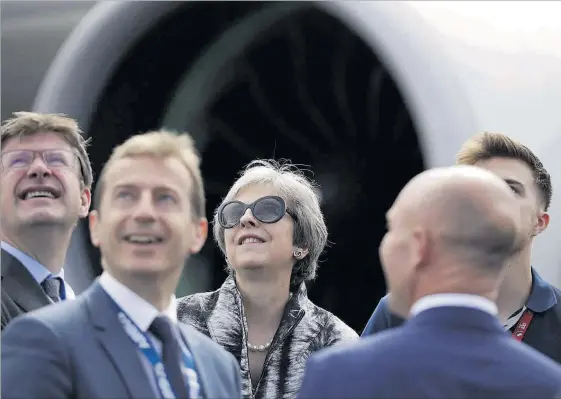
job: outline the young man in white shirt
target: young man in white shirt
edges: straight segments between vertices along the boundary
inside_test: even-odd
[[[95,196],[95,210],[90,215],[91,240],[101,251],[103,274],[88,290],[74,301],[46,308],[16,320],[6,330],[2,338],[2,398],[15,398],[158,398],[241,397],[239,366],[235,359],[217,344],[192,328],[177,322],[174,293],[187,258],[200,250],[206,240],[208,225],[205,215],[205,198],[198,158],[191,137],[167,132],[153,132],[132,137],[113,151],[101,174]],[[26,380],[31,374],[34,380],[31,384]]]

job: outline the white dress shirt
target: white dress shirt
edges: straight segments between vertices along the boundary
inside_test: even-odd
[[[410,315],[414,316],[423,311],[433,308],[447,306],[467,307],[481,310],[494,316],[498,316],[498,310],[496,304],[492,301],[486,298],[477,295],[454,293],[447,293],[443,294],[435,294],[426,296],[419,299],[411,308]]]
[[[161,356],[162,352],[162,346],[161,341],[148,331],[150,326],[157,316],[167,316],[174,324],[178,323],[176,307],[176,296],[172,295],[168,308],[161,312],[151,304],[124,285],[117,280],[107,272],[103,272],[99,279],[99,283],[107,293],[142,331],[147,334],[155,348]],[[159,392],[151,363],[148,360],[142,352],[138,349],[138,355],[147,374],[156,397],[161,397]],[[180,338],[180,346],[184,345]]]
[[[168,308],[161,312],[152,305],[129,288],[117,280],[107,272],[103,272],[98,281],[102,287],[121,308],[142,331],[146,333],[157,316],[167,316],[172,322],[177,323],[176,297],[172,294]]]

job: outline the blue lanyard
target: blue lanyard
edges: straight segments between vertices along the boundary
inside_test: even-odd
[[[177,399],[172,389],[160,356],[151,341],[147,334],[144,333],[120,307],[115,301],[112,302],[116,305],[118,313],[117,316],[125,331],[132,341],[136,343],[139,349],[151,364],[156,382],[158,388],[163,399]],[[194,399],[200,397],[200,387],[195,369],[194,360],[182,343],[181,347],[183,364],[182,371],[187,381],[187,389],[189,393],[189,398]]]

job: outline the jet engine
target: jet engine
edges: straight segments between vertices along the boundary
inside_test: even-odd
[[[310,298],[360,331],[385,289],[377,248],[385,230],[385,213],[405,183],[426,167],[451,164],[464,139],[481,130],[498,130],[524,140],[537,132],[520,129],[530,123],[517,124],[522,115],[515,112],[522,102],[502,107],[503,116],[492,113],[505,89],[514,96],[537,91],[509,80],[516,65],[498,81],[482,61],[511,62],[499,43],[493,48],[469,47],[469,38],[447,17],[446,24],[409,2],[100,2],[80,23],[61,48],[44,81],[35,102],[35,111],[62,112],[76,118],[93,139],[90,151],[96,177],[113,148],[135,133],[163,127],[192,133],[201,154],[209,219],[241,167],[255,158],[290,159],[293,163],[309,166],[321,188],[322,203],[329,229],[329,246],[320,265],[318,279],[309,286]],[[188,263],[180,294],[217,288],[224,278],[224,261],[210,237],[202,252]],[[80,291],[101,271],[98,252],[90,244],[86,221],[76,231],[67,261],[84,267],[69,269],[73,286]],[[547,108],[524,114],[527,119],[542,115],[540,134],[543,140],[552,140],[561,123],[548,102],[561,97],[560,90],[550,89]],[[561,257],[552,247],[541,268],[551,268]],[[551,76],[561,81],[553,66],[547,68]],[[541,67],[537,62],[531,74]]]

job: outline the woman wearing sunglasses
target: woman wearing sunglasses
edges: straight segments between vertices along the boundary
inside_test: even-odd
[[[327,231],[317,195],[311,183],[292,165],[263,161],[254,161],[248,165],[229,191],[214,216],[213,235],[225,256],[230,275],[218,291],[187,296],[179,300],[178,311],[179,317],[213,339],[234,355],[240,364],[244,398],[295,398],[300,387],[307,359],[311,353],[341,341],[358,338],[357,333],[331,313],[313,304],[307,297],[305,283],[316,276],[318,258],[324,249],[327,239]]]

